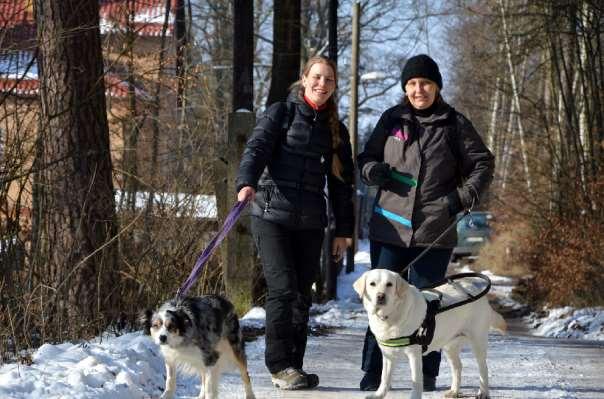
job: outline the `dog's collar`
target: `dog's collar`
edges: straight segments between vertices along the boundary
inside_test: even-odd
[[[402,347],[409,346],[413,344],[413,337],[415,337],[417,333],[417,329],[412,335],[408,336],[385,340],[384,341],[377,339],[378,343],[383,346],[390,347]]]

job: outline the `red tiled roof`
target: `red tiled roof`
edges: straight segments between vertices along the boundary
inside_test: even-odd
[[[166,0],[99,0],[100,12],[101,20],[107,20],[116,24],[119,29],[125,26],[126,19],[130,12],[134,12],[135,28],[139,35],[144,36],[157,36],[161,34],[165,12]],[[24,26],[28,28],[19,33],[20,35],[29,34],[25,39],[35,37],[35,19],[33,13],[32,0],[0,0],[0,29],[5,30],[18,28]],[[171,16],[169,19],[168,35],[172,34],[173,17],[176,0],[171,0]],[[128,10],[130,5],[133,10]]]
[[[28,97],[33,97],[37,96],[39,89],[39,81],[36,79],[19,80],[15,79],[0,79],[0,92],[5,93],[11,92],[14,95]]]
[[[10,92],[13,95],[24,97],[36,97],[39,92],[39,79],[25,79],[21,80],[15,79],[0,79],[0,93],[6,93]],[[106,74],[105,79],[106,95],[115,98],[126,98],[128,94],[128,84],[118,76],[111,74]],[[137,97],[144,97],[148,95],[145,92],[137,88],[136,93]]]
[[[163,16],[165,13],[166,0],[136,0],[132,1],[118,0],[99,0],[100,6],[100,16],[103,18],[120,19],[129,14],[128,11],[132,11],[136,14],[150,13],[157,16]],[[171,0],[171,13],[173,13],[176,6],[176,0]],[[129,6],[133,6],[133,10],[128,9]]]
[[[11,28],[21,24],[28,24],[34,21],[32,2],[34,0],[0,0],[0,27],[3,29]]]

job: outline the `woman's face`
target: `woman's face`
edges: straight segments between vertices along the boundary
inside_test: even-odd
[[[304,95],[318,106],[323,105],[330,97],[334,93],[336,86],[334,70],[328,65],[323,63],[314,63],[307,74],[302,76],[302,84],[304,88]]]
[[[416,109],[421,110],[429,108],[434,103],[437,93],[438,87],[435,82],[425,78],[414,78],[409,80],[408,80],[405,86],[405,92],[412,106]]]

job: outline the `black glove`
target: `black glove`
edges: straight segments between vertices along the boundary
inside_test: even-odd
[[[456,189],[447,195],[447,200],[449,213],[451,216],[455,216],[459,212],[463,210],[463,205],[462,205],[460,197]]]
[[[383,186],[391,180],[391,176],[390,171],[391,169],[389,164],[384,162],[378,162],[371,166],[367,173],[368,181],[371,185]]]

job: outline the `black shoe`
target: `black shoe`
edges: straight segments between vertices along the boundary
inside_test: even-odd
[[[375,391],[379,388],[381,378],[380,374],[366,372],[360,382],[360,390],[363,391]]]
[[[307,381],[307,389],[312,389],[318,386],[319,384],[319,378],[317,374],[310,374],[301,369],[298,369],[299,372],[306,377]]]
[[[436,391],[436,377],[428,376],[424,375],[423,380],[423,391],[426,392],[431,392]]]

